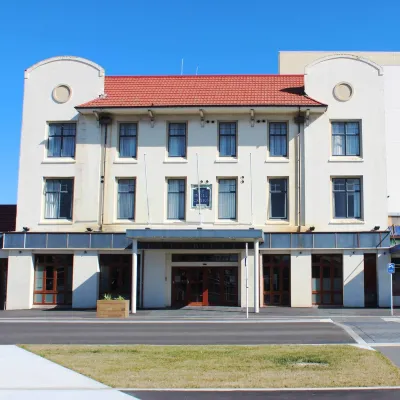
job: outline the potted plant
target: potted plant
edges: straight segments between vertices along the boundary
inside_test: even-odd
[[[105,294],[102,300],[97,300],[97,309],[96,316],[99,318],[128,318],[129,314],[129,308],[130,302],[129,300],[125,300],[123,296],[113,297],[109,294]]]

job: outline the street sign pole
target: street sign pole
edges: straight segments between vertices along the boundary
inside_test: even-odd
[[[393,307],[393,275],[391,272],[390,276],[390,280],[391,294],[391,316],[395,315],[394,314]]]
[[[246,319],[248,319],[249,315],[249,309],[248,300],[249,302],[248,291],[249,288],[248,283],[248,244],[246,241],[245,248],[245,263],[246,281]]]

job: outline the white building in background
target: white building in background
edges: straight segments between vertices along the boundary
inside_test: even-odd
[[[390,282],[385,265],[390,261],[388,221],[388,211],[397,207],[388,195],[393,186],[386,162],[394,136],[384,139],[386,125],[393,121],[389,111],[396,108],[397,101],[387,80],[386,69],[369,57],[335,54],[310,57],[280,53],[280,75],[158,76],[106,76],[104,69],[91,61],[75,57],[54,57],[26,69],[18,194],[17,232],[3,234],[3,250],[8,256],[7,310],[58,305],[92,309],[104,294],[122,295],[131,300],[132,309],[195,306],[246,306],[246,269],[249,280],[249,305],[257,311],[261,307],[273,305],[300,307],[343,305],[348,307],[389,306]]]

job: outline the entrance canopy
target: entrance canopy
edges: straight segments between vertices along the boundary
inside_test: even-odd
[[[250,229],[182,229],[174,230],[170,229],[166,230],[158,229],[137,229],[133,230],[127,230],[126,234],[127,238],[142,241],[163,241],[184,240],[189,241],[193,240],[212,241],[225,241],[254,242],[254,241],[263,242],[264,238],[262,230]]]

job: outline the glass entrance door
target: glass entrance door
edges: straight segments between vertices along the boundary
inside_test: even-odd
[[[197,306],[206,306],[210,305],[219,306],[238,306],[238,268],[230,267],[212,267],[208,268],[202,267],[172,267],[172,299],[171,304],[176,307],[188,305]]]
[[[263,255],[263,278],[264,289],[263,293],[264,297],[264,305],[286,306],[290,306],[290,255]]]

